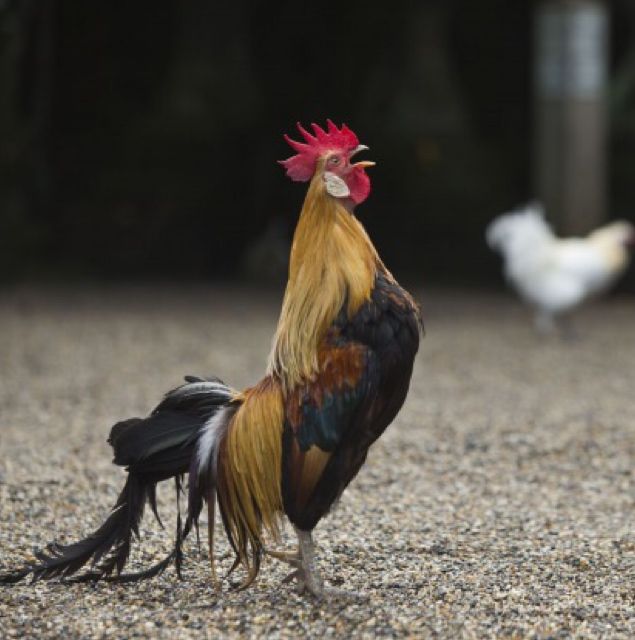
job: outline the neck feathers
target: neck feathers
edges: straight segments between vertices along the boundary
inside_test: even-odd
[[[290,388],[302,380],[309,378],[317,371],[317,355],[320,342],[346,302],[349,318],[370,298],[377,270],[382,264],[362,224],[336,199],[325,193],[321,172],[317,171],[310,185],[294,236],[290,259],[289,277],[269,364],[269,372],[281,378],[285,387]]]

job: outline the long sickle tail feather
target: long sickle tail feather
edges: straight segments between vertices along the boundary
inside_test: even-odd
[[[34,581],[59,577],[65,578],[75,573],[91,561],[97,568],[92,574],[95,580],[111,575],[116,569],[119,574],[128,559],[132,536],[139,536],[139,527],[148,493],[148,485],[134,475],[130,475],[110,515],[100,527],[86,538],[78,542],[67,545],[52,543],[47,546],[46,550],[36,553],[38,562],[8,573],[0,575],[0,584],[13,584],[30,575]]]
[[[179,498],[181,491],[182,480],[181,476],[175,476],[177,503],[177,518],[175,540],[174,546],[168,555],[160,561],[146,570],[135,572],[111,574],[104,574],[100,569],[85,573],[79,576],[72,576],[68,581],[77,583],[94,582],[100,580],[117,583],[130,583],[153,578],[162,574],[174,562],[179,579],[183,579],[181,571],[183,556],[182,546],[183,542],[191,530],[191,523],[182,526]],[[159,516],[154,509],[157,520],[161,523]]]

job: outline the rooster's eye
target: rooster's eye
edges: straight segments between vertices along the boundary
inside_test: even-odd
[[[340,158],[337,156],[332,156],[329,160],[330,163],[334,165],[338,165],[340,161]]]

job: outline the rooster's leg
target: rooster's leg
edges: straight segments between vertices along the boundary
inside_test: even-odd
[[[299,543],[299,552],[301,563],[296,573],[287,578],[297,577],[301,591],[306,590],[319,599],[325,597],[325,587],[317,565],[315,546],[310,531],[305,531],[295,528]]]
[[[318,599],[358,599],[364,597],[357,594],[325,586],[318,568],[315,546],[310,532],[295,528],[299,544],[297,551],[280,551],[268,549],[263,550],[267,555],[290,565],[295,569],[283,579],[283,584],[296,581],[300,593],[308,592]]]
[[[320,600],[340,599],[343,600],[357,600],[367,598],[364,595],[331,587],[325,586],[318,568],[315,547],[311,533],[295,528],[299,543],[299,553],[301,560],[301,564],[299,568],[285,579],[285,583],[296,578],[298,581],[300,592],[307,591]]]

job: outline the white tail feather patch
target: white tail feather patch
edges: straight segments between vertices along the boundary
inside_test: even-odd
[[[205,381],[186,384],[171,391],[168,395],[172,397],[181,396],[186,396],[201,393],[209,394],[210,393],[215,393],[229,400],[232,395],[232,390],[223,383],[212,381]]]
[[[217,455],[219,442],[224,432],[224,428],[231,413],[229,407],[222,407],[212,416],[205,423],[202,428],[202,434],[199,438],[197,452],[198,468],[198,472],[201,473],[208,468],[211,460],[215,466]]]

